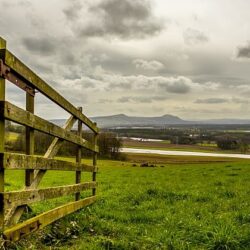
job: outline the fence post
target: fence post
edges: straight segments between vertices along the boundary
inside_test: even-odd
[[[94,171],[92,175],[92,179],[95,183],[96,179],[97,165],[97,153],[95,152],[93,152],[93,161]],[[94,146],[96,146],[97,145],[98,133],[95,133],[94,136]],[[93,188],[92,191],[92,195],[95,196],[96,194],[96,188]],[[96,126],[96,123],[95,124]]]
[[[76,163],[81,164],[81,153],[82,149],[81,146],[77,146]],[[78,131],[77,133],[80,138],[82,138],[82,124],[81,120],[78,119]],[[81,183],[81,171],[76,171],[76,173],[75,180],[76,184]],[[76,201],[80,200],[80,192],[75,194],[75,199]],[[82,107],[79,107],[78,109],[81,113],[82,111]]]
[[[29,155],[33,155],[34,153],[34,129],[27,127],[26,128],[26,154]],[[30,95],[27,91],[26,94],[26,110],[33,114],[34,114],[34,96]],[[26,186],[30,186],[33,181],[34,177],[34,170],[26,170],[25,175],[25,184]]]
[[[5,137],[5,120],[3,114],[1,114],[0,117],[0,153],[4,153]],[[0,231],[3,231],[4,229],[4,211],[5,213],[4,206],[4,198],[2,194],[0,197]],[[4,193],[4,173],[4,165],[3,157],[0,157],[0,192]],[[5,101],[5,79],[1,77],[0,78],[0,101]],[[0,37],[0,49],[6,49],[6,41]],[[4,110],[1,110],[1,112],[4,112]]]

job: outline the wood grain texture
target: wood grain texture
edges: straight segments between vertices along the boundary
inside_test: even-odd
[[[18,107],[8,102],[0,102],[0,109],[4,109],[4,117],[7,119],[20,124],[26,126],[33,128],[39,131],[59,138],[68,141],[92,151],[98,152],[98,146],[94,145],[86,140],[83,139],[78,136],[72,132],[70,131],[65,131],[65,129],[54,124],[33,114]]]
[[[96,170],[97,168],[97,152],[93,152],[93,166]],[[92,175],[92,181],[94,182],[96,181],[96,177],[97,171],[94,171]],[[97,145],[98,138],[98,134],[95,134],[94,137],[94,145]],[[92,195],[95,196],[96,194],[96,188],[93,188],[92,191]]]
[[[5,149],[5,122],[3,114],[3,110],[0,110],[0,153],[3,153]],[[4,166],[4,162],[3,157],[0,157],[0,192],[4,192],[5,173]],[[5,214],[4,210],[4,205],[3,196],[0,196],[0,229],[1,231],[4,227],[4,214]],[[0,101],[5,101],[5,90],[6,86],[5,79],[4,79],[0,77]],[[6,47],[6,41],[0,37],[0,49],[5,49]]]
[[[76,157],[76,162],[77,164],[81,164],[82,155],[81,152],[82,154],[81,150],[82,151],[81,147],[78,146],[77,148]],[[78,120],[78,129],[77,133],[80,138],[82,138],[82,124],[81,120]],[[75,183],[80,183],[81,181],[81,171],[76,171],[75,176]],[[79,192],[75,194],[75,201],[80,200],[80,192]],[[82,107],[78,107],[79,111],[82,111]]]
[[[96,182],[84,182],[86,183],[81,183],[77,184],[62,186],[53,187],[41,189],[33,189],[21,191],[19,191],[5,192],[0,194],[4,196],[4,204],[6,208],[12,207],[13,205],[15,206],[19,206],[41,201],[55,198],[80,192],[89,189],[94,188],[97,186]]]
[[[47,158],[46,157],[29,155],[4,152],[6,153],[0,153],[1,158],[3,158],[3,168],[7,169],[18,170],[16,169],[23,170],[29,169],[42,170],[52,170],[73,171],[82,171],[91,172],[95,171],[95,167],[86,164],[60,160]]]
[[[34,129],[30,127],[26,127],[26,132],[25,130],[26,136],[25,140],[26,148],[26,154],[29,155],[33,155],[34,153]],[[26,92],[26,111],[30,112],[30,113],[34,114],[34,96],[33,96]],[[34,178],[34,170],[32,169],[26,169],[25,174],[25,184],[27,187],[30,186]]]
[[[97,198],[92,196],[78,201],[72,202],[69,203],[46,212],[27,220],[12,227],[4,231],[4,238],[7,240],[13,241],[17,241],[28,234],[44,227],[61,218],[82,208],[91,204],[96,200],[96,199]]]

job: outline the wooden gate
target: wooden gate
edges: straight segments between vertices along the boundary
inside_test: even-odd
[[[97,126],[84,115],[81,108],[76,108],[69,102],[32,71],[6,48],[6,41],[0,37],[0,204],[0,229],[3,236],[6,240],[15,241],[32,232],[42,228],[60,218],[94,202],[96,198],[96,185],[97,157],[98,149],[97,142],[98,130]],[[62,128],[35,115],[34,114],[34,99],[37,90],[72,115]],[[21,154],[5,152],[4,146],[5,136],[5,120],[13,121],[26,127],[26,154]],[[20,218],[29,204],[70,194],[75,194],[75,201],[66,204],[36,216],[23,222],[19,222]],[[39,189],[38,186],[47,170],[52,170],[75,171],[75,184],[71,185]],[[19,191],[5,192],[5,169],[14,170],[25,170],[25,190]],[[15,84],[26,92],[26,111],[5,100],[5,92],[6,80]],[[34,155],[34,132],[35,130],[45,133],[55,137],[43,157]],[[64,141],[67,141],[77,145],[76,159],[76,163],[53,159]],[[84,148],[93,152],[93,165],[91,166],[81,163],[81,149]],[[93,133],[93,143],[82,138],[82,125],[85,124]],[[81,171],[92,172],[92,182],[81,183]],[[92,189],[92,196],[80,200],[80,192],[88,189]],[[76,121],[78,121],[78,129],[77,134],[73,133],[71,129]]]

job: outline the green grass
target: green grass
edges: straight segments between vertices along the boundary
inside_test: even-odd
[[[127,153],[126,155],[128,160],[132,162],[139,163],[144,163],[146,162],[152,164],[166,164],[170,165],[183,164],[198,164],[200,165],[205,163],[206,164],[210,164],[223,162],[228,163],[239,161],[240,159],[236,158],[220,157],[211,157],[205,156],[207,157],[201,156],[188,156],[168,155],[151,154],[131,153]]]
[[[159,143],[164,144],[171,144],[170,140],[161,140],[163,141],[159,141]]]
[[[6,140],[9,141],[13,141],[17,140],[17,139],[19,135],[19,133],[11,132],[7,132],[6,135]]]
[[[99,183],[98,192],[98,201],[94,204],[61,220],[53,225],[23,240],[17,245],[18,249],[125,249],[215,249],[219,250],[228,249],[250,249],[250,162],[244,161],[227,163],[191,164],[161,164],[154,168],[142,168],[137,166],[133,167],[131,162],[120,162],[104,160],[99,160],[100,169],[97,178]],[[67,172],[50,172],[44,181],[43,186],[60,185],[66,183],[73,183],[75,174]],[[23,172],[7,172],[7,187],[9,190],[13,184],[18,189],[22,184]],[[67,197],[55,200],[39,205],[35,205],[33,213],[37,213],[71,199]],[[90,175],[83,173],[84,179],[89,181]]]
[[[201,146],[210,147],[217,147],[217,144],[215,143],[198,143],[197,145]]]

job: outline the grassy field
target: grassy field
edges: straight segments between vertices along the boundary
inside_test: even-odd
[[[181,164],[200,164],[207,163],[205,164],[214,163],[220,163],[224,162],[225,163],[237,162],[240,160],[236,158],[212,157],[208,157],[198,156],[194,157],[186,156],[177,156],[167,155],[149,154],[145,154],[137,153],[139,154],[132,153],[131,154],[127,154],[127,160],[140,164],[142,163],[159,164],[167,164],[169,165],[174,164],[172,165]]]
[[[94,204],[55,223],[21,241],[12,249],[120,249],[229,249],[250,249],[250,161],[217,162],[215,157],[213,162],[207,163],[207,158],[202,162],[194,157],[189,157],[189,163],[187,158],[178,157],[178,163],[171,164],[166,160],[160,159],[156,168],[143,168],[133,162],[141,160],[135,158],[130,162],[123,162],[104,160],[99,161],[98,186],[98,201]],[[74,182],[74,173],[56,172],[51,171],[47,174],[41,186],[54,186]],[[24,175],[22,171],[7,171],[6,189],[11,190],[20,188],[23,184]],[[72,197],[65,197],[33,205],[33,215],[72,199]],[[91,175],[84,173],[84,179],[89,180]],[[83,197],[88,194],[83,193]]]
[[[221,152],[223,151],[219,149],[213,144],[209,145],[209,144],[200,145],[202,144],[193,145],[182,145],[170,144],[169,141],[161,141],[157,142],[147,141],[137,141],[128,139],[124,139],[126,140],[123,140],[123,147],[137,148],[150,149],[170,150],[190,151],[201,152]]]

